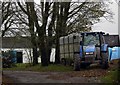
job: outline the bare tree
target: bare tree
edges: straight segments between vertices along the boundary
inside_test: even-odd
[[[2,38],[5,34],[5,33],[9,28],[12,24],[13,22],[12,18],[14,14],[14,12],[12,8],[12,3],[10,2],[2,2],[2,25],[4,25],[4,30],[2,32]]]
[[[38,63],[38,58],[37,45],[36,36],[35,29],[34,16],[33,12],[34,10],[34,2],[25,2],[26,6],[27,7],[22,6],[20,2],[17,2],[22,11],[23,11],[24,15],[27,15],[28,19],[28,23],[23,21],[22,22],[27,24],[25,25],[28,25],[31,38],[32,47],[33,51],[33,65],[39,64]],[[20,15],[19,19],[22,20],[22,18]]]
[[[38,35],[38,39],[37,39],[39,44],[40,45],[38,45],[41,56],[41,60],[42,66],[47,66],[50,60],[48,59],[50,59],[51,47],[52,46],[50,37],[52,36],[52,28],[54,23],[51,21],[52,22],[48,22],[48,19],[51,13],[48,12],[50,12],[50,8],[52,4],[53,3],[45,2],[46,3],[41,2],[41,8],[39,9],[40,11],[41,16],[40,17],[37,13],[37,10],[35,10],[35,6],[34,2],[26,2],[26,5],[27,9],[24,8],[20,3],[19,1],[18,4],[25,14],[28,16],[29,26],[30,31],[32,39],[31,40],[34,46],[36,46],[35,48],[37,49],[37,46],[35,44],[36,44],[35,42],[36,34],[34,34],[35,32],[34,33],[34,28],[36,28],[36,32]],[[48,35],[46,32],[47,26],[48,24]],[[55,15],[52,15],[53,18],[51,19],[54,19]],[[37,57],[33,57],[33,61],[34,59],[35,58]],[[40,24],[39,21],[39,20],[41,20]],[[37,53],[32,52],[35,54]]]
[[[74,3],[70,2],[57,2],[57,8],[56,6],[57,11],[56,14],[57,12],[56,16],[57,16],[56,22],[57,22],[55,26],[56,26],[55,30],[56,36],[55,34],[56,38],[56,52],[55,61],[56,63],[60,63],[59,50],[59,39],[62,35],[63,36],[67,35],[73,32],[75,32],[90,31],[92,26],[92,25],[98,22],[99,22],[100,18],[103,17],[107,19],[106,17],[113,15],[111,13],[111,11],[110,13],[108,9],[106,9],[106,4],[105,6],[104,2],[97,3],[91,2]],[[105,15],[107,12],[107,16]],[[110,19],[109,17],[108,19]]]

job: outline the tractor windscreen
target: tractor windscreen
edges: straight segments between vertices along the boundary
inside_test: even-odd
[[[99,35],[97,34],[86,34],[88,35],[84,35],[84,46],[93,45],[100,45],[99,39]]]

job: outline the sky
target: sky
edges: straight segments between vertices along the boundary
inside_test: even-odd
[[[110,22],[104,19],[100,20],[102,21],[94,25],[92,31],[103,31],[110,34],[118,34],[118,3],[115,2],[115,0],[112,0],[113,3],[109,5],[110,9],[114,14],[113,17],[113,21],[112,19],[113,23]]]
[[[114,15],[113,16],[113,21],[112,19],[113,23],[108,21],[105,19],[101,19],[101,21],[93,26],[92,29],[92,31],[98,31],[96,32],[102,31],[106,33],[112,34],[116,34],[114,35],[118,34],[118,2],[117,4],[116,0],[110,0],[110,1],[114,3],[110,4],[109,3],[109,7],[111,11],[112,11]],[[35,0],[36,3],[39,3],[39,0]],[[108,1],[109,1],[109,0],[108,0]]]

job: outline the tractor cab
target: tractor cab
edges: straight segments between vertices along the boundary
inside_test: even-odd
[[[97,34],[93,33],[83,33],[82,36],[83,41],[82,39],[83,44],[81,44],[83,52],[84,52],[84,57],[85,55],[94,54],[95,50],[95,46],[100,46],[100,41],[99,34],[95,33]]]
[[[81,64],[89,65],[97,62],[101,64],[102,68],[108,68],[108,51],[107,44],[105,42],[104,36],[102,36],[106,33],[102,32],[89,32],[85,33],[81,33],[81,38],[82,38],[80,42],[80,53],[78,58],[78,56],[76,57],[75,55],[74,64],[75,70],[78,69],[79,71],[80,67],[78,67],[82,65]]]
[[[83,56],[90,55],[88,54],[93,55],[93,54],[95,55],[93,56],[98,55],[98,54],[95,54],[95,52],[99,50],[101,52],[102,50],[102,46],[107,44],[105,44],[105,40],[103,34],[106,34],[103,32],[90,32],[86,33],[81,33],[82,41],[80,41],[80,45],[82,49],[80,50],[83,50]],[[101,53],[99,53],[99,54],[100,57]]]
[[[99,46],[102,44],[106,43],[105,42],[103,34],[106,34],[103,32],[90,32],[86,33],[81,33],[82,41],[84,46],[92,45]]]

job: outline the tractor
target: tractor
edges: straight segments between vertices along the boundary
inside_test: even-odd
[[[104,34],[106,33],[102,32],[89,32],[87,33],[81,33],[80,49],[80,51],[78,52],[74,52],[74,70],[81,70],[79,69],[83,66],[86,67],[90,65],[91,64],[95,63],[99,63],[100,65],[103,69],[107,69],[109,67],[108,60],[108,44],[105,43]]]
[[[62,64],[67,65],[65,64],[73,65],[74,69],[75,70],[79,70],[83,67],[85,68],[91,65],[91,64],[98,63],[103,69],[107,69],[109,67],[108,60],[109,55],[108,52],[108,44],[106,44],[104,36],[106,34],[103,32],[82,32],[84,33],[73,34],[66,36],[61,37],[59,43],[60,41],[60,60]]]

